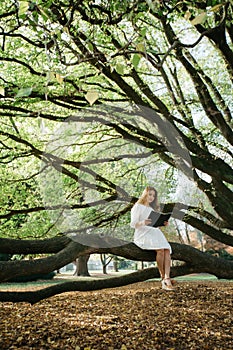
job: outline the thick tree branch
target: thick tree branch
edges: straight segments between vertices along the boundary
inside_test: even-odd
[[[0,238],[0,253],[15,254],[21,254],[25,255],[30,254],[52,254],[57,253],[66,247],[71,241],[69,237],[62,235],[63,236],[39,240],[31,240],[27,239],[27,240],[21,239],[23,240],[16,239]]]
[[[109,288],[115,288],[123,286],[148,280],[148,279],[159,278],[159,272],[157,268],[149,268],[147,269],[128,274],[123,276],[97,280],[96,279],[85,281],[74,281],[59,283],[46,288],[35,291],[21,292],[0,292],[0,302],[27,302],[32,305],[42,300],[65,292],[78,291],[80,292],[97,290]],[[184,264],[184,265],[171,268],[171,277],[174,277],[191,273],[210,272],[210,268],[206,266],[200,266],[196,265],[192,266],[188,264]],[[224,274],[217,277],[224,278]],[[233,271],[232,274],[233,277]]]
[[[108,236],[100,237],[99,235],[87,234],[85,235],[74,235],[66,245],[66,241],[59,241],[60,244],[66,246],[61,250],[52,256],[46,258],[24,261],[18,261],[0,262],[0,280],[5,281],[18,276],[26,276],[34,274],[48,273],[54,271],[71,262],[81,255],[97,253],[101,254],[105,253],[123,257],[130,260],[145,261],[156,261],[156,253],[152,250],[142,250],[133,243]],[[191,266],[193,266],[203,272],[209,272],[221,278],[233,278],[233,262],[218,258],[202,252],[190,246],[176,243],[171,243],[173,252],[172,257],[175,260],[179,260],[184,261]]]
[[[20,292],[0,292],[0,302],[27,302],[32,305],[42,300],[53,296],[59,294],[66,292],[77,291],[90,291],[103,289],[108,288],[114,288],[123,286],[134,283],[145,281],[152,278],[159,278],[159,273],[157,268],[151,268],[139,271],[122,276],[118,277],[114,277],[100,280],[93,279],[93,281],[74,281],[59,283],[55,285],[42,289],[36,291]],[[199,272],[198,268],[194,268],[187,265],[186,267],[185,265],[181,267],[173,267],[171,272],[171,276],[173,277],[189,273]]]

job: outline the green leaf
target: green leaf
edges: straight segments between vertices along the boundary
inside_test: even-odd
[[[94,48],[91,42],[88,42],[87,45],[88,49],[92,52],[94,51]]]
[[[206,12],[202,12],[202,13],[195,17],[191,22],[192,26],[193,25],[203,24],[205,21],[207,17],[207,13]]]
[[[124,65],[119,63],[117,64],[116,65],[115,69],[118,74],[123,75],[124,73]]]
[[[91,106],[92,106],[99,97],[99,93],[97,91],[93,90],[90,91],[89,90],[85,96],[86,100],[88,101]]]
[[[144,38],[146,35],[148,29],[146,28],[148,27],[143,27],[140,31],[140,35]]]
[[[140,51],[145,53],[146,52],[145,47],[145,45],[142,41],[140,44],[139,42],[136,46],[137,51]]]
[[[29,87],[25,88],[19,89],[16,95],[16,98],[21,97],[26,97],[30,95],[32,91],[32,87]]]
[[[134,54],[132,59],[132,63],[135,69],[137,69],[138,65],[140,61],[141,57],[139,54]]]
[[[20,1],[19,4],[19,13],[18,11],[19,16],[20,16],[24,15],[27,11],[29,7],[29,2],[27,1]]]

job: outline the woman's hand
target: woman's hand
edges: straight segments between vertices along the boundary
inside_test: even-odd
[[[144,222],[145,225],[150,225],[152,221],[150,220],[152,219],[145,219]]]
[[[151,223],[151,219],[146,219],[144,220],[139,222],[134,226],[137,228],[147,225],[150,225]]]
[[[168,221],[165,221],[164,224],[164,226],[168,226],[169,222],[168,224]]]

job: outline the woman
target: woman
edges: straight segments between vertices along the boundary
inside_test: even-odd
[[[170,273],[171,259],[170,255],[172,251],[170,245],[166,239],[162,232],[159,228],[152,227],[147,225],[151,224],[151,220],[147,218],[152,210],[157,211],[159,210],[158,198],[157,197],[157,192],[154,187],[147,186],[138,201],[136,202],[131,211],[131,220],[130,227],[135,228],[134,239],[134,243],[138,246],[143,249],[156,250],[156,260],[159,271],[161,276],[162,282],[162,288],[166,290],[174,290],[170,277]],[[165,225],[169,224],[165,221]]]

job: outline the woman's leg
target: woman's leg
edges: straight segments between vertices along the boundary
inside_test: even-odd
[[[165,249],[164,252],[164,272],[165,276],[163,282],[163,288],[169,290],[173,290],[173,284],[170,278],[170,274],[171,262],[170,250],[169,249]]]
[[[160,274],[162,281],[162,288],[166,290],[172,290],[174,289],[172,285],[172,283],[170,279],[170,269],[171,263],[170,250],[168,249],[158,249],[160,250],[156,250],[156,258],[157,264]]]
[[[171,260],[170,251],[167,249],[165,249],[164,252],[164,278],[170,279],[170,274]]]
[[[160,250],[156,250],[156,259],[158,270],[159,268],[160,275],[162,279],[163,280],[165,276],[165,268],[164,270],[165,265],[164,264],[165,260],[164,249],[158,249]]]

